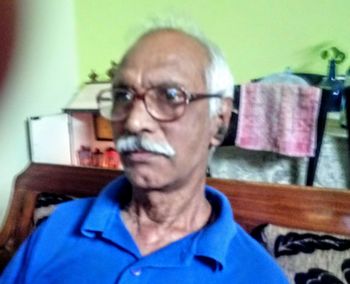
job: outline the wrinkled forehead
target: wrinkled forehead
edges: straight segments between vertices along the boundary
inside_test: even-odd
[[[169,29],[150,32],[144,35],[128,50],[121,63],[117,75],[121,75],[126,73],[130,70],[141,70],[145,71],[150,70],[157,70],[166,69],[171,70],[175,73],[180,73],[187,77],[190,80],[201,80],[205,85],[205,71],[209,63],[209,54],[205,46],[196,39],[191,36],[179,31]]]

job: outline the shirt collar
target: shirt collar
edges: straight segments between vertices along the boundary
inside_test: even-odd
[[[105,239],[109,240],[117,246],[121,247],[137,258],[141,256],[140,252],[121,218],[120,212],[122,207],[131,196],[131,186],[126,177],[122,176],[113,181],[105,187],[96,199],[91,208],[81,227],[81,233],[87,237],[93,238],[98,235]]]
[[[100,232],[105,238],[112,240],[115,244],[121,244],[120,240],[127,241],[127,246],[135,256],[140,257],[140,254],[124,224],[120,216],[120,212],[123,201],[130,198],[131,190],[131,186],[127,178],[123,176],[109,183],[98,196],[93,204],[91,209],[83,223],[81,229],[82,234],[88,237],[94,237],[96,233]],[[215,264],[214,269],[222,269],[226,263],[226,256],[230,243],[236,232],[236,226],[233,220],[233,213],[228,199],[219,191],[209,186],[206,186],[206,196],[212,206],[215,216],[215,220],[204,228],[195,234],[193,240],[191,247],[187,252],[192,251],[193,255],[207,264]]]
[[[126,178],[123,176],[118,178],[107,185],[101,192],[96,199],[82,225],[81,230],[83,234],[90,237],[94,236],[95,232],[104,232],[108,225],[112,217],[114,217],[120,210],[122,200],[126,198],[131,195],[131,189],[130,184]]]
[[[215,262],[215,269],[221,269],[225,266],[227,257],[226,257],[231,242],[237,231],[236,224],[233,219],[233,214],[230,203],[224,194],[209,186],[206,186],[206,196],[212,206],[215,217],[215,221],[201,230],[194,249],[194,254],[199,257],[209,258]]]

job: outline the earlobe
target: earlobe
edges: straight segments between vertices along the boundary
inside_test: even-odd
[[[232,105],[233,107],[232,99],[228,98],[224,98],[221,106],[220,111],[213,120],[215,120],[215,131],[213,136],[212,137],[211,142],[211,146],[219,146],[223,141],[228,130],[231,116],[232,112]]]
[[[223,125],[221,125],[218,129],[218,130],[215,136],[220,142],[221,143],[224,139],[227,131],[227,127]]]

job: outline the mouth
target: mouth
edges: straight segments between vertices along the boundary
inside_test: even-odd
[[[157,156],[162,156],[160,154],[144,150],[137,150],[133,151],[129,151],[121,153],[121,154],[123,158],[126,162],[137,162],[141,163],[144,162],[144,163],[148,162],[152,159]]]

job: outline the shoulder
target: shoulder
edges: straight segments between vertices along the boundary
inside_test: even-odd
[[[62,203],[56,208],[46,222],[47,223],[53,223],[57,222],[64,221],[67,225],[71,223],[77,222],[84,219],[93,211],[93,213],[100,212],[105,209],[118,204],[123,197],[124,192],[128,185],[125,177],[121,177],[114,180],[105,186],[101,191],[99,195],[94,197],[90,197],[78,198],[74,200]]]
[[[66,202],[59,205],[55,208],[51,215],[38,226],[34,233],[35,238],[35,244],[38,245],[38,244],[46,246],[48,244],[57,243],[60,239],[64,240],[63,239],[68,236],[77,233],[82,223],[88,214],[96,198],[80,198],[75,200]]]
[[[24,241],[7,267],[1,280],[0,283],[27,283],[24,279],[30,279],[36,275],[40,270],[51,263],[59,253],[60,249],[75,240],[82,217],[91,205],[94,200],[91,198],[86,198],[67,202],[57,206],[53,213],[37,227],[35,231]]]
[[[96,199],[96,197],[87,197],[83,198],[80,198],[70,201],[61,204],[56,207],[58,208],[55,209],[50,217],[50,219],[63,218],[67,216],[67,215],[74,218],[75,215],[75,217],[79,217],[85,212],[89,210]],[[73,213],[74,215],[73,217],[72,215]]]
[[[227,256],[227,262],[228,266],[232,265],[233,266],[238,265],[240,273],[239,274],[247,279],[251,279],[252,283],[270,283],[268,284],[277,283],[288,283],[285,275],[271,255],[267,252],[263,246],[262,246],[247,233],[237,224],[236,226],[237,230],[235,236],[232,238]]]
[[[207,186],[206,191],[207,198],[216,212],[216,220],[211,227],[216,236],[210,239],[216,241],[224,251],[225,259],[223,260],[225,276],[233,279],[237,279],[237,283],[265,283],[271,284],[275,283],[281,284],[288,283],[284,274],[270,254],[239,225],[233,218],[233,213],[230,202],[224,194],[217,190]]]

